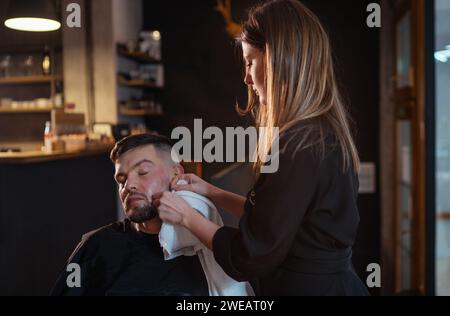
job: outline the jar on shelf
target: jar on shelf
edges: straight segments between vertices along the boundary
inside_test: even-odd
[[[4,56],[0,62],[0,77],[9,77],[11,74],[11,56],[7,55],[5,56]]]
[[[24,62],[24,75],[27,76],[32,76],[33,74],[34,60],[33,56],[29,55],[30,56],[27,56]]]

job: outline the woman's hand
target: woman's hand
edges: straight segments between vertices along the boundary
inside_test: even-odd
[[[177,191],[191,191],[206,197],[211,198],[213,192],[216,187],[215,187],[194,174],[182,174],[174,177],[171,183],[171,189]],[[176,184],[180,180],[185,180],[188,184]]]
[[[195,215],[196,211],[184,200],[180,197],[174,193],[166,191],[156,194],[152,196],[152,204],[157,208],[160,219],[164,222],[175,225],[180,225],[188,228],[189,219]]]
[[[174,193],[170,192],[164,192],[153,195],[153,204],[158,210],[159,216],[162,221],[170,224],[183,226],[189,230],[207,247],[211,250],[214,236],[220,226],[203,217],[200,213],[195,210],[183,199]]]

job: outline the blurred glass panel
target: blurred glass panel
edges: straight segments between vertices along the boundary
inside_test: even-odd
[[[436,235],[436,295],[450,296],[450,59],[444,58],[447,54],[450,58],[450,0],[436,0],[436,18],[435,23],[436,43],[435,41],[436,50],[440,54],[436,58],[436,134],[436,184],[437,196],[436,204],[437,210]]]
[[[411,247],[412,243],[412,180],[412,144],[411,129],[412,123],[408,120],[399,120],[397,124],[397,189],[398,195],[397,208],[399,211],[397,221],[398,225],[397,229],[398,233],[399,250],[400,274],[400,291],[406,291],[411,289],[411,277],[412,255]]]

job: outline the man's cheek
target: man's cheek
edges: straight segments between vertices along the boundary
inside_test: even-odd
[[[147,194],[149,194],[150,199],[152,195],[159,192],[164,191],[164,185],[163,187],[164,182],[163,181],[164,177],[164,173],[161,172],[161,173],[154,174],[151,180],[149,180],[146,184],[147,190]]]
[[[153,194],[157,193],[156,192],[154,189],[154,184],[152,181],[151,183],[147,183],[145,186],[145,191],[142,191],[142,193],[144,193],[148,201],[151,203]]]

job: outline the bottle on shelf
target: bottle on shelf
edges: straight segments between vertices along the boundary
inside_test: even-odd
[[[62,108],[64,105],[64,99],[62,83],[61,81],[56,81],[55,86],[55,94],[53,98],[53,103],[54,107],[58,108]]]
[[[45,46],[44,51],[42,62],[42,74],[45,75],[50,75],[51,71],[51,60],[49,48],[48,46]]]
[[[53,152],[52,151],[53,133],[50,121],[46,121],[45,125],[44,136],[44,152],[49,153]]]

